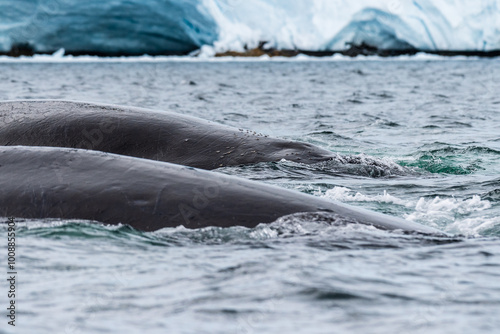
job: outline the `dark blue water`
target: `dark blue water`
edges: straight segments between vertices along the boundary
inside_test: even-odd
[[[285,161],[219,169],[218,171],[361,206],[445,230],[451,237],[430,237],[387,232],[364,226],[334,226],[320,216],[294,215],[251,229],[241,227],[188,230],[181,227],[149,233],[138,232],[126,226],[112,227],[80,221],[19,221],[18,248],[18,316],[16,329],[8,328],[4,315],[0,328],[1,333],[255,333],[293,332],[298,333],[496,333],[500,323],[500,60],[433,60],[336,61],[198,62],[187,61],[66,63],[0,63],[0,99],[57,98],[120,104],[176,111],[275,136],[310,142],[338,153],[337,160],[316,165],[304,165]]]

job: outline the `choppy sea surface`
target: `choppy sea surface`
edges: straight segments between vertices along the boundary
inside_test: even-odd
[[[182,227],[146,233],[124,226],[109,226],[77,221],[18,221],[18,284],[16,328],[6,325],[7,283],[2,278],[0,333],[235,333],[498,333],[500,318],[500,59],[440,59],[431,60],[291,61],[229,61],[207,62],[180,61],[114,62],[0,62],[0,99],[66,99],[109,103],[175,111],[274,136],[309,142],[338,153],[338,160],[316,165],[305,165],[285,161],[219,169],[215,172],[230,174],[360,206],[444,230],[450,237],[419,236],[383,231],[367,226],[332,226],[326,221],[297,214],[251,229],[241,227],[188,230]],[[6,227],[2,224],[0,231],[6,245]],[[6,264],[6,247],[1,257]]]

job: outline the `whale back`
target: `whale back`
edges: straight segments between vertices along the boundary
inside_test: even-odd
[[[204,169],[213,169],[225,166],[241,165],[262,162],[278,161],[282,159],[306,163],[312,163],[332,159],[332,152],[304,143],[272,138],[250,131],[231,127],[193,117],[165,111],[157,111],[139,108],[69,101],[37,100],[0,102],[0,145],[48,146],[87,149],[173,163]]]
[[[109,224],[128,224],[140,230],[150,231],[182,225],[188,228],[215,226],[226,227],[235,225],[253,227],[261,223],[271,223],[281,216],[301,212],[323,212],[338,216],[348,222],[366,224],[389,230],[400,229],[411,232],[434,233],[439,231],[422,225],[294,191],[236,177],[173,164],[87,150],[49,147],[0,146],[0,217],[82,219],[93,220]]]

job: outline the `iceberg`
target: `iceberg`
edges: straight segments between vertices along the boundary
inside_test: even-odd
[[[5,53],[52,53],[63,48],[67,54],[126,55],[152,54],[186,54],[200,48],[202,54],[209,55],[231,51],[243,52],[255,48],[282,50],[304,50],[322,52],[335,52],[348,50],[354,46],[359,46],[363,49],[436,52],[445,51],[474,52],[488,52],[500,50],[500,0],[481,0],[473,2],[466,0],[360,0],[356,1],[336,0],[111,0],[104,1],[54,0],[0,0],[0,52]]]
[[[219,26],[219,36],[213,45],[217,53],[227,50],[241,50],[257,47],[260,41],[267,41],[266,46],[278,49],[291,49],[325,51],[340,51],[349,49],[351,45],[366,45],[380,49],[438,51],[452,50],[485,52],[500,49],[500,0],[482,0],[473,2],[466,0],[360,0],[356,1],[338,0],[255,0],[251,1],[233,0],[204,0],[205,5]]]
[[[39,53],[52,53],[63,48],[68,54],[126,55],[155,54],[180,54],[187,53],[204,45],[211,45],[218,37],[218,26],[202,5],[196,0],[66,0],[0,0],[0,51],[7,52],[14,48],[32,49]]]

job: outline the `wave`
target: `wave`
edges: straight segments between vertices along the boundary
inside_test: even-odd
[[[397,231],[384,231],[371,226],[356,223],[348,218],[341,217],[325,213],[300,213],[284,216],[269,224],[261,224],[254,228],[249,228],[238,226],[225,228],[217,227],[209,227],[198,229],[187,229],[182,226],[151,232],[138,231],[127,225],[106,225],[96,222],[79,220],[31,219],[17,220],[18,235],[24,239],[31,238],[39,240],[36,244],[44,244],[43,240],[62,240],[61,247],[73,247],[76,242],[84,243],[90,248],[95,247],[98,251],[102,242],[117,248],[129,251],[159,248],[229,245],[268,249],[291,246],[296,248],[299,244],[305,247],[326,250],[403,248],[407,247],[444,244],[464,241],[462,237],[407,234]]]
[[[459,147],[454,147],[450,145],[442,143],[435,143],[426,145],[409,157],[400,159],[399,163],[404,166],[409,167],[415,167],[433,173],[442,174],[461,175],[472,174],[479,170],[484,170],[486,164],[495,164],[500,151],[486,147],[475,146]]]

